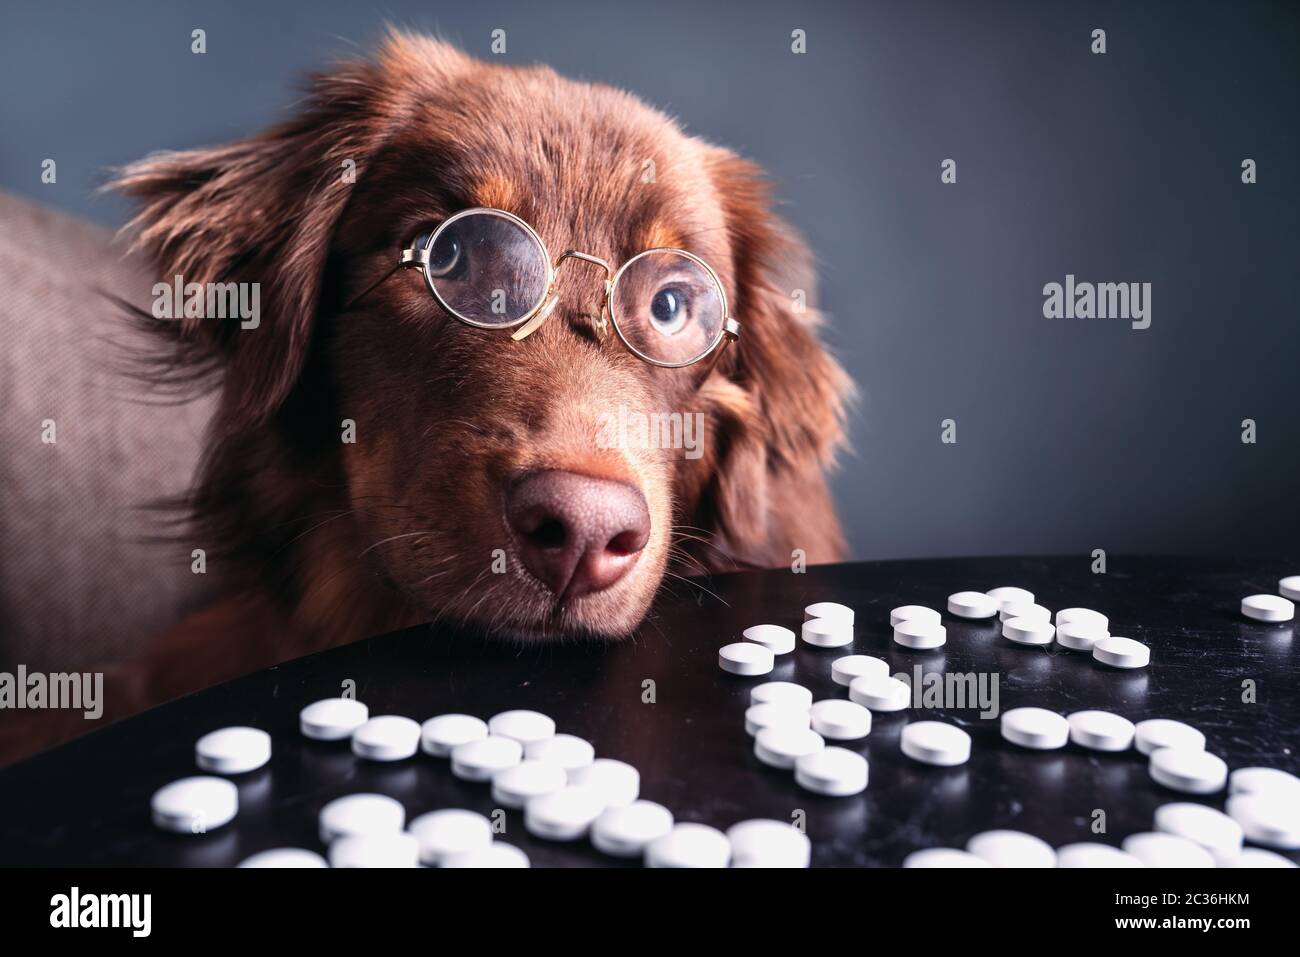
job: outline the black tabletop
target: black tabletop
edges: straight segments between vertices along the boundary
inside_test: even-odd
[[[876,715],[870,737],[848,745],[869,759],[871,783],[863,795],[825,798],[800,789],[790,774],[758,763],[742,721],[752,685],[777,678],[804,683],[819,698],[847,696],[829,675],[832,660],[850,652],[883,656],[896,672],[958,672],[997,676],[999,709],[1033,705],[1061,712],[1108,709],[1134,720],[1173,717],[1198,727],[1231,768],[1261,764],[1299,773],[1300,675],[1293,624],[1263,625],[1241,618],[1238,603],[1247,593],[1275,593],[1278,578],[1299,570],[1276,562],[1186,559],[1128,559],[1111,556],[1107,574],[1092,574],[1088,558],[896,561],[729,575],[671,587],[633,638],[619,643],[499,644],[443,627],[412,629],[303,658],[176,701],[0,772],[0,864],[226,866],[273,845],[318,848],[317,813],[328,800],[357,791],[378,791],[399,798],[411,816],[446,806],[493,812],[490,788],[454,778],[446,762],[422,754],[397,764],[375,764],[354,757],[346,745],[308,741],[297,731],[298,710],[318,698],[337,696],[349,680],[373,715],[396,713],[420,720],[453,710],[486,717],[509,708],[532,708],[553,716],[560,730],[589,738],[600,755],[629,761],[642,772],[642,796],[666,804],[678,818],[724,828],[746,818],[804,819],[816,865],[897,866],[913,849],[962,845],[976,831],[1006,827],[1029,831],[1055,845],[1096,840],[1117,844],[1130,833],[1151,829],[1154,809],[1164,802],[1193,799],[1221,808],[1224,795],[1195,799],[1155,785],[1140,754],[1023,750],[1000,739],[996,718],[980,718],[978,707],[923,709]],[[1144,641],[1153,651],[1149,668],[1131,671],[1110,670],[1081,653],[1014,646],[993,622],[962,622],[945,613],[948,593],[1005,585],[1026,587],[1051,609],[1084,605],[1109,615],[1112,633]],[[273,737],[274,756],[267,767],[237,778],[242,806],[235,822],[204,836],[169,835],[151,825],[148,800],[156,787],[195,772],[194,741],[209,730],[236,724],[265,728]],[[823,650],[801,644],[768,677],[740,678],[720,671],[716,652],[749,625],[768,621],[798,629],[804,605],[817,600],[841,601],[857,610],[854,646]],[[899,753],[899,733],[907,721],[934,718],[955,722],[972,733],[970,763],[949,770],[920,765]],[[911,652],[892,643],[889,609],[912,602],[943,611],[949,642],[938,651]],[[509,811],[501,838],[525,849],[536,866],[617,864],[583,841],[567,844],[541,842],[524,831],[521,812]]]

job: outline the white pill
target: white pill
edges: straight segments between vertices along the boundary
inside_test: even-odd
[[[941,616],[939,612],[926,606],[912,605],[906,605],[892,609],[890,617],[891,627],[897,626],[902,621],[919,621],[937,625],[941,623]]]
[[[1069,622],[1085,622],[1098,629],[1109,630],[1109,619],[1105,615],[1088,608],[1072,607],[1057,611],[1055,615],[1055,623],[1058,627]]]
[[[214,830],[226,824],[236,816],[238,809],[238,791],[233,783],[222,778],[206,776],[195,776],[178,780],[162,787],[153,794],[151,801],[152,820],[159,828],[177,833],[200,834]]]
[[[440,866],[445,869],[485,868],[502,869],[508,868],[513,869],[530,868],[530,862],[526,853],[515,846],[502,842],[494,841],[491,845],[474,851],[452,855],[444,859]]]
[[[530,798],[560,790],[567,785],[567,774],[564,768],[547,761],[525,759],[518,764],[495,773],[492,777],[491,792],[494,800],[507,808],[522,808]]]
[[[1229,797],[1226,803],[1226,810],[1229,816],[1241,826],[1245,837],[1253,843],[1284,850],[1300,849],[1300,805],[1284,796],[1273,794],[1240,794]]]
[[[1234,794],[1274,794],[1300,804],[1300,778],[1279,769],[1264,767],[1248,767],[1232,771],[1229,776],[1229,793]]]
[[[568,771],[591,764],[595,756],[594,747],[586,740],[572,734],[558,734],[553,737],[531,743],[525,746],[525,757],[531,760],[542,761],[557,765]]]
[[[854,609],[840,603],[825,601],[811,604],[805,607],[804,617],[805,621],[821,618],[828,618],[841,620],[852,626],[854,622]]]
[[[834,648],[851,644],[853,639],[853,625],[844,619],[819,618],[805,621],[802,626],[801,636],[804,642],[818,647]]]
[[[792,682],[775,681],[758,684],[751,689],[750,698],[751,704],[773,704],[798,708],[806,710],[811,707],[813,696],[811,691],[805,687]]]
[[[821,750],[824,746],[824,739],[818,734],[810,730],[796,728],[770,727],[759,731],[755,738],[754,749],[756,757],[762,762],[770,766],[785,769],[791,769],[799,757]]]
[[[1112,667],[1126,669],[1142,668],[1150,663],[1150,649],[1146,645],[1129,638],[1114,636],[1109,636],[1094,643],[1092,653],[1095,660]]]
[[[815,793],[827,796],[846,796],[860,793],[867,788],[869,773],[868,761],[859,754],[841,747],[826,747],[800,757],[794,763],[794,778],[800,786]]]
[[[314,851],[298,848],[275,848],[253,854],[240,862],[237,868],[262,869],[285,868],[327,868],[328,864],[324,857]]]
[[[1287,858],[1277,853],[1257,848],[1243,848],[1241,853],[1225,866],[1235,868],[1295,868],[1299,866]]]
[[[909,685],[892,676],[866,675],[853,680],[849,687],[849,696],[851,700],[873,711],[891,712],[906,709],[911,701],[911,689]]]
[[[744,724],[746,733],[753,737],[763,728],[781,726],[806,729],[810,727],[810,713],[806,709],[766,703],[751,706],[745,711]]]
[[[329,848],[329,863],[331,868],[415,868],[419,862],[419,843],[410,833],[396,832],[388,834],[363,836],[359,835],[342,837],[333,842]]]
[[[1205,737],[1203,733],[1187,724],[1169,719],[1149,719],[1136,723],[1134,745],[1141,754],[1149,755],[1160,748],[1197,749],[1204,749]]]
[[[228,727],[205,734],[196,742],[196,763],[201,769],[221,774],[236,774],[248,772],[265,765],[271,757],[271,738],[265,731],[249,727]]]
[[[996,600],[1000,606],[1008,603],[1033,604],[1035,600],[1035,594],[1025,589],[1013,586],[1001,586],[985,592],[988,596]]]
[[[751,642],[739,642],[726,645],[718,650],[718,663],[723,670],[737,675],[746,676],[766,674],[772,671],[774,666],[774,656],[772,651],[761,645]]]
[[[606,807],[621,807],[629,805],[639,797],[640,775],[636,768],[624,762],[612,759],[598,758],[591,765],[575,769],[569,775],[569,784],[590,787],[600,794]]]
[[[482,739],[488,736],[488,728],[485,722],[474,716],[453,713],[436,716],[425,721],[421,729],[422,748],[425,753],[437,757],[449,757],[454,747]]]
[[[1057,867],[1077,869],[1084,868],[1140,868],[1146,866],[1140,859],[1116,847],[1096,842],[1080,842],[1063,846],[1057,849]]]
[[[355,699],[331,698],[317,701],[303,708],[298,716],[302,735],[316,740],[331,741],[349,738],[353,732],[369,719],[368,707]]]
[[[973,836],[966,845],[967,851],[985,860],[994,867],[1011,868],[1051,868],[1056,866],[1056,853],[1047,843],[1032,835],[1014,830],[991,830]]]
[[[1091,653],[1093,647],[1097,641],[1109,637],[1109,631],[1093,622],[1085,619],[1081,620],[1068,621],[1056,626],[1056,642],[1061,646],[1071,650]]]
[[[950,613],[959,617],[969,619],[983,619],[990,618],[996,615],[1000,608],[1000,602],[984,593],[971,591],[964,591],[949,595],[947,602],[947,608]]]
[[[523,747],[517,740],[507,737],[490,735],[483,739],[457,746],[451,753],[451,769],[454,775],[462,779],[472,781],[489,781],[497,773],[522,762]]]
[[[1289,621],[1294,618],[1295,608],[1294,602],[1280,596],[1264,594],[1256,594],[1241,600],[1241,613],[1248,618],[1265,622],[1282,622]]]
[[[929,650],[941,647],[946,643],[946,627],[922,621],[913,620],[901,622],[893,629],[893,638],[896,644],[915,650]]]
[[[889,664],[881,658],[864,655],[849,655],[837,659],[831,663],[832,680],[837,684],[848,687],[854,679],[866,675],[889,677]]]
[[[638,800],[625,806],[608,808],[596,819],[591,828],[591,842],[598,850],[610,856],[627,858],[641,856],[649,843],[669,833],[674,825],[673,814],[665,807],[652,801]]]
[[[645,865],[651,868],[726,868],[731,855],[730,843],[724,833],[712,827],[696,823],[679,823],[674,825],[671,831],[651,842],[645,850]]]
[[[852,701],[841,699],[826,699],[814,703],[810,710],[810,728],[824,738],[835,740],[858,740],[870,734],[872,720],[871,712],[865,707]]]
[[[1212,868],[1216,866],[1215,858],[1202,846],[1184,837],[1158,832],[1144,832],[1128,836],[1122,842],[1122,849],[1148,867],[1157,868]]]
[[[1201,749],[1162,748],[1150,753],[1149,772],[1153,780],[1169,788],[1190,794],[1212,794],[1224,789],[1227,779],[1227,766],[1222,759]]]
[[[794,649],[796,642],[796,635],[791,629],[772,624],[759,624],[745,629],[742,634],[745,639],[763,646],[776,655],[789,653]]]
[[[549,717],[533,710],[512,710],[496,714],[488,720],[489,735],[513,739],[523,745],[549,738],[555,734],[555,722]]]
[[[1052,612],[1044,606],[1032,603],[1012,602],[1004,602],[1001,606],[999,612],[999,619],[1004,622],[1016,618],[1026,618],[1051,624]]]
[[[1015,643],[1025,645],[1044,646],[1052,643],[1055,635],[1055,628],[1046,620],[1037,618],[1021,617],[1014,617],[1004,621],[1002,625],[1002,633],[1004,637]]]
[[[1116,752],[1127,750],[1133,743],[1136,727],[1131,721],[1113,713],[1099,710],[1086,710],[1072,713],[1066,717],[1070,728],[1070,740],[1082,747],[1097,751]]]
[[[582,837],[605,810],[606,806],[602,794],[592,787],[576,786],[567,786],[559,790],[530,799],[525,806],[524,820],[526,829],[536,837],[556,841],[572,841]]]
[[[355,731],[352,738],[352,750],[357,756],[376,761],[395,761],[407,759],[414,755],[420,747],[421,732],[420,725],[412,719],[394,715],[385,715],[371,718]]]
[[[971,752],[971,739],[968,733],[953,725],[937,721],[920,721],[909,724],[902,729],[900,743],[902,753],[916,761],[937,766],[954,766],[968,762]]]
[[[1023,707],[1004,712],[1000,721],[1001,734],[1004,739],[1023,747],[1043,750],[1061,748],[1067,743],[1070,731],[1070,724],[1063,716],[1045,709],[1034,707]]]
[[[937,847],[920,850],[912,853],[904,859],[902,867],[906,869],[967,868],[987,868],[991,866],[989,862],[967,851],[953,848]]]
[[[1241,852],[1243,833],[1240,825],[1223,812],[1196,803],[1173,803],[1160,806],[1154,814],[1155,830],[1189,839],[1209,850],[1218,865],[1222,866]]]
[[[438,866],[451,857],[485,849],[493,843],[493,831],[491,821],[483,815],[466,809],[441,809],[420,815],[411,822],[409,830],[418,842],[420,863],[429,866]]]
[[[319,835],[322,843],[328,845],[336,839],[345,836],[371,836],[402,831],[405,820],[405,811],[401,803],[385,795],[365,793],[358,793],[335,799],[324,805],[319,814]]]
[[[740,822],[727,829],[726,834],[731,846],[733,868],[808,868],[811,860],[811,843],[805,834],[791,824],[779,820],[753,819]]]
[[[1279,580],[1278,590],[1281,596],[1293,602],[1300,601],[1300,575],[1285,577]]]

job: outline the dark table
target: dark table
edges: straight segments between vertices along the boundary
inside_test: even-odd
[[[1110,755],[1083,751],[1029,752],[1001,740],[996,719],[981,720],[975,709],[876,714],[871,736],[854,745],[870,762],[870,786],[859,797],[823,798],[798,788],[790,774],[760,765],[742,725],[750,688],[762,680],[787,679],[807,684],[818,698],[847,695],[830,677],[830,661],[850,651],[882,656],[898,671],[981,672],[998,675],[1001,710],[1033,704],[1065,713],[1090,708],[1113,710],[1133,720],[1170,716],[1198,726],[1231,768],[1264,764],[1299,773],[1300,670],[1293,625],[1256,625],[1239,616],[1239,600],[1248,593],[1275,592],[1277,579],[1299,569],[1278,562],[1110,557],[1109,573],[1093,575],[1087,557],[879,562],[719,576],[695,586],[675,581],[632,641],[607,644],[499,645],[444,628],[407,630],[311,656],[176,701],[0,772],[0,864],[226,866],[267,847],[287,845],[319,849],[316,814],[324,803],[347,792],[380,791],[402,800],[410,817],[443,806],[493,811],[489,787],[459,781],[443,761],[423,755],[390,766],[354,759],[346,745],[311,742],[297,732],[297,711],[312,700],[336,695],[349,679],[374,715],[396,712],[419,720],[453,710],[486,716],[510,708],[534,708],[555,717],[559,729],[589,738],[600,755],[628,760],[642,772],[642,796],[667,804],[680,819],[726,827],[744,818],[805,816],[816,865],[898,865],[909,851],[930,846],[961,846],[975,832],[1002,826],[1030,831],[1055,845],[1096,839],[1116,844],[1129,833],[1150,829],[1157,805],[1191,798],[1157,786],[1138,752]],[[1081,604],[1109,615],[1112,631],[1150,644],[1153,663],[1138,671],[1112,671],[1080,653],[1019,647],[1003,639],[996,623],[967,623],[945,614],[948,593],[1004,585],[1025,586],[1052,610]],[[159,785],[196,772],[192,748],[200,734],[233,723],[262,727],[274,736],[274,755],[269,766],[238,779],[242,807],[234,823],[204,836],[165,835],[150,824],[149,797]],[[824,599],[845,602],[858,612],[853,648],[824,650],[801,644],[765,678],[737,678],[719,670],[715,651],[753,623],[774,622],[798,629],[805,604]],[[958,723],[974,736],[972,759],[963,767],[943,769],[920,765],[900,755],[898,733],[909,720],[935,717]],[[892,644],[888,610],[909,602],[944,610],[949,643],[937,652],[911,652]],[[508,812],[505,839],[526,849],[535,865],[615,865],[585,843],[544,843],[526,834],[520,812]],[[1097,809],[1106,812],[1106,834],[1090,831]],[[1242,701],[1245,681],[1254,682],[1257,703]],[[654,682],[654,704],[643,701],[647,680]],[[1223,795],[1203,801],[1222,808]]]

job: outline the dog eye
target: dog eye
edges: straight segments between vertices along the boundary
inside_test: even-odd
[[[651,318],[655,329],[662,335],[672,335],[680,331],[690,317],[689,296],[686,290],[679,286],[674,285],[661,288],[654,296],[650,305]]]
[[[432,226],[420,230],[411,241],[411,247],[417,249],[428,249],[429,258],[428,269],[432,277],[440,279],[457,279],[463,274],[467,266],[467,257],[459,240],[452,230],[444,230],[436,242],[430,248],[430,241],[435,231]]]

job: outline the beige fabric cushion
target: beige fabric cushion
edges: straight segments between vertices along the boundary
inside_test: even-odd
[[[192,573],[188,543],[154,544],[145,539],[164,530],[161,519],[146,509],[150,502],[189,488],[212,405],[211,397],[181,405],[147,405],[148,391],[121,373],[127,341],[142,342],[118,308],[99,291],[108,290],[148,310],[154,277],[137,262],[125,260],[109,231],[0,191],[0,670],[12,670],[19,662],[47,672],[101,664],[136,653],[148,639],[209,598],[219,583]],[[54,420],[56,444],[42,444],[43,420]]]

